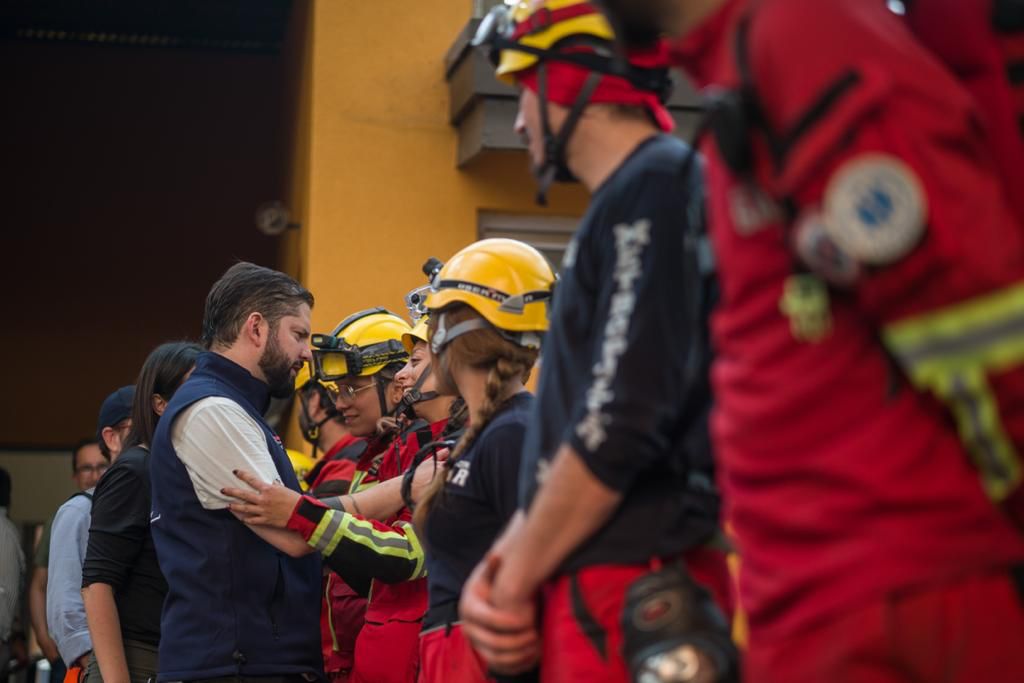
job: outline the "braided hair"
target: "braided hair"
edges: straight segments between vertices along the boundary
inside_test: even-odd
[[[500,409],[507,398],[508,389],[514,381],[526,382],[538,356],[538,350],[521,346],[503,337],[496,329],[490,327],[468,332],[452,340],[443,351],[445,362],[434,362],[438,372],[438,386],[453,384],[450,374],[452,368],[465,367],[487,369],[484,399],[477,412],[468,416],[468,426],[444,464],[443,476],[436,476],[415,509],[414,523],[421,529],[434,505],[441,499],[448,474],[455,463],[472,445]],[[471,307],[461,304],[455,304],[442,311],[451,326],[479,315]],[[432,315],[429,323],[431,336],[435,331],[440,315]],[[444,386],[445,393],[455,393],[455,386]]]

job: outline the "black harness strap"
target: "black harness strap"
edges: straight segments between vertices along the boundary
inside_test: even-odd
[[[581,630],[597,651],[601,658],[607,662],[607,632],[595,619],[585,604],[578,578],[578,574],[574,573],[570,576],[570,597],[573,614]]]

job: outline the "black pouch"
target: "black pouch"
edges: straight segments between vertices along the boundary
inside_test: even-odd
[[[673,563],[641,576],[629,586],[626,593],[622,617],[623,639],[623,655],[634,683],[737,683],[739,679],[739,653],[731,639],[728,621],[714,602],[707,590],[695,583],[680,563]]]

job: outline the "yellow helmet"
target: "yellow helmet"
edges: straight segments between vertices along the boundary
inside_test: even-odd
[[[409,357],[402,340],[403,335],[412,331],[405,320],[383,308],[377,307],[355,313],[341,322],[331,334],[312,334],[313,358],[315,375],[322,383],[347,377],[372,376],[391,363],[405,363]]]
[[[429,315],[424,315],[415,322],[415,324],[409,332],[402,335],[402,342],[407,352],[411,355],[417,342],[428,343],[428,331]]]
[[[335,390],[334,382],[327,382],[321,381],[315,378],[312,373],[311,363],[306,363],[296,375],[295,384],[295,392],[303,390],[311,382],[316,382],[325,388],[329,391]]]
[[[537,65],[539,54],[517,50],[515,45],[538,50],[551,50],[560,42],[570,37],[587,36],[610,42],[614,40],[613,29],[605,17],[591,4],[585,0],[521,0],[510,8],[499,5],[482,23],[478,36],[497,31],[502,34],[512,45],[504,44],[499,46],[496,75],[500,80],[515,86],[515,74],[525,71]],[[478,37],[476,42],[483,42],[483,38]]]
[[[290,461],[299,483],[300,487],[304,492],[308,490],[308,484],[305,480],[306,475],[312,470],[315,465],[315,460],[306,454],[296,450],[290,449],[286,449],[286,453]]]
[[[432,282],[432,291],[426,301],[427,308],[434,311],[454,303],[462,303],[471,307],[496,329],[511,333],[531,333],[538,335],[548,330],[549,325],[547,308],[557,277],[550,265],[541,253],[533,247],[517,240],[501,238],[492,238],[476,242],[461,250],[448,261]]]

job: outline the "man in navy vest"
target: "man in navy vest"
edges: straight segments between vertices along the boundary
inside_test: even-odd
[[[153,494],[152,531],[160,564],[169,588],[162,615],[158,681],[203,681],[226,678],[264,683],[321,679],[323,675],[319,645],[320,561],[297,536],[285,530],[245,526],[226,509],[229,501],[220,490],[238,484],[231,471],[242,468],[299,492],[299,486],[280,439],[262,417],[272,397],[290,397],[297,373],[308,360],[312,294],[284,273],[243,262],[232,266],[207,294],[202,341],[209,351],[201,355],[191,376],[175,394],[159,422],[152,446],[151,465]],[[269,545],[279,535],[286,554]]]

